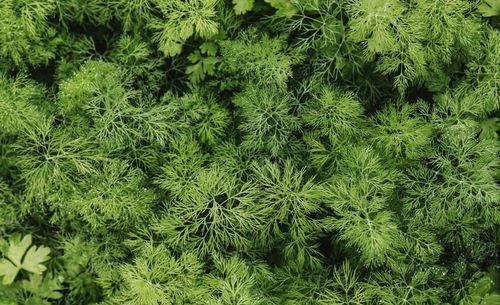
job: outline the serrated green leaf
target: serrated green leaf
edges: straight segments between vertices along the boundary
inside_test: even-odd
[[[31,244],[32,240],[32,236],[29,234],[25,236],[24,236],[22,240],[19,242],[14,239],[14,238],[9,241],[9,248],[6,255],[15,265],[20,267],[22,258],[28,248]]]
[[[188,74],[190,79],[191,83],[195,84],[204,79],[205,79],[206,75],[214,75],[215,71],[215,65],[220,61],[214,57],[202,57],[197,50],[189,56],[193,55],[192,59],[193,65],[187,66],[186,70],[186,74]],[[198,55],[194,54],[197,53]]]
[[[206,42],[202,44],[201,43],[200,48],[201,52],[209,56],[214,56],[217,54],[218,48],[217,44],[213,42]]]
[[[218,58],[212,57],[208,57],[204,59],[203,64],[203,69],[206,74],[210,75],[214,75],[216,70],[215,67],[218,62],[219,62]]]
[[[236,14],[239,15],[244,14],[249,11],[252,10],[254,4],[254,0],[233,0],[232,2],[234,5],[234,9]]]
[[[500,15],[500,0],[484,0],[478,7],[478,11],[485,17],[492,17]]]
[[[1,282],[5,285],[9,285],[12,284],[17,274],[20,269],[14,265],[9,261],[3,258],[0,262],[0,276],[3,276],[3,281]]]
[[[298,13],[298,9],[292,4],[290,0],[265,0],[266,3],[268,3],[274,8],[278,10],[277,15],[281,15],[290,18],[297,14]]]
[[[20,269],[23,269],[36,274],[40,274],[47,269],[45,266],[41,264],[49,259],[50,249],[42,246],[39,247],[35,246],[29,247],[32,242],[32,236],[28,234],[20,241],[18,237],[14,237],[10,239],[6,257],[8,258],[0,260],[0,275],[3,276],[3,284],[6,285],[12,284]]]
[[[59,291],[62,287],[57,278],[41,277],[43,276],[35,274],[30,276],[30,281],[24,280],[22,283],[22,287],[26,290],[32,293],[36,296],[43,298],[50,299],[58,299],[62,297],[62,295]]]
[[[203,79],[204,78],[204,74],[202,64],[201,62],[198,62],[194,64],[189,66],[186,68],[186,72],[189,76],[191,83],[196,83]]]
[[[195,51],[193,52],[187,57],[188,59],[191,63],[195,63],[201,60],[202,58],[201,53],[199,51]]]
[[[49,252],[50,254],[50,249],[46,247],[42,246],[39,247],[33,246],[27,252],[21,267],[26,270],[36,274],[40,274],[47,269],[42,263],[50,259]]]
[[[10,239],[6,255],[8,259],[2,259],[0,262],[0,273],[3,277],[3,284],[8,285],[12,284],[19,271],[21,267],[21,261],[26,251],[31,244],[32,240],[31,235],[27,234],[20,242],[18,236],[14,236]]]

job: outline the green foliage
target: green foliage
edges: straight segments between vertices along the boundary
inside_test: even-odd
[[[0,304],[11,305],[166,305],[337,305],[491,305],[499,303],[500,206],[499,169],[500,57],[499,4],[493,0],[1,0],[0,9]]]
[[[250,305],[263,304],[267,304],[269,301],[262,289],[267,285],[273,284],[272,274],[265,264],[261,262],[247,262],[238,256],[234,256],[227,258],[218,255],[214,257],[214,270],[213,274],[209,275],[206,281],[211,293],[211,297],[207,303],[212,305],[221,304],[246,304]]]
[[[394,183],[398,176],[397,172],[387,169],[381,164],[381,160],[372,149],[365,147],[352,147],[339,165],[339,175],[331,178],[331,182],[327,187],[326,201],[328,208],[332,209],[335,214],[325,221],[326,230],[338,230],[338,238],[346,243],[347,247],[352,247],[360,253],[360,259],[368,266],[381,264],[397,250],[397,245],[393,245],[393,241],[398,241],[400,237],[395,217],[387,208],[388,203],[395,187]]]
[[[325,284],[324,291],[320,292],[320,296],[318,299],[318,304],[363,304],[368,303],[369,297],[363,284],[359,282],[359,272],[351,266],[349,261],[345,261],[337,268],[334,269],[331,278]]]
[[[374,275],[372,282],[368,284],[371,289],[370,296],[382,304],[399,304],[402,302],[405,304],[432,304],[440,302],[441,296],[444,292],[440,287],[431,287],[427,284],[432,281],[432,270],[413,270],[408,267],[403,267],[390,272],[379,273]]]
[[[274,164],[268,161],[261,165],[254,165],[254,178],[262,192],[262,201],[266,203],[266,208],[269,219],[259,240],[273,236],[279,241],[285,241],[283,252],[285,258],[295,263],[297,268],[301,268],[305,265],[319,265],[318,253],[314,247],[309,247],[311,243],[311,237],[320,229],[314,223],[312,214],[320,211],[319,201],[321,190],[312,179],[305,180],[305,170],[296,170],[291,161],[287,160],[281,169],[278,164]]]
[[[174,199],[167,207],[168,213],[155,224],[155,230],[164,236],[172,246],[182,249],[195,250],[203,256],[215,251],[223,251],[231,247],[240,250],[248,249],[252,243],[252,235],[261,229],[266,216],[259,207],[256,201],[258,193],[254,185],[247,183],[242,183],[216,167],[200,170],[178,199]]]
[[[99,170],[95,173],[91,179],[83,179],[78,184],[77,190],[66,203],[64,203],[63,209],[68,209],[67,213],[72,214],[76,214],[78,218],[82,219],[86,222],[93,228],[104,229],[108,230],[115,228],[124,230],[131,225],[137,225],[146,220],[150,212],[150,205],[154,198],[152,191],[146,188],[144,182],[145,178],[143,173],[138,168],[130,168],[130,164],[125,161],[114,160],[109,162],[105,162]]]
[[[220,42],[221,48],[222,60],[220,69],[224,72],[235,74],[235,79],[242,78],[242,81],[249,81],[261,85],[267,85],[274,84],[281,87],[285,86],[288,78],[292,76],[292,65],[298,60],[293,57],[285,47],[284,41],[285,37],[272,38],[265,34],[260,36],[255,29],[251,29],[240,34],[237,40],[225,41]]]
[[[93,0],[88,0],[84,1],[80,0],[70,0],[66,1],[55,1],[59,12],[59,17],[63,26],[67,27],[71,23],[75,23],[79,25],[83,25],[89,20],[91,24],[98,25],[103,25],[110,21],[112,15],[112,11],[110,5],[111,1]]]
[[[219,31],[217,22],[213,20],[216,15],[215,8],[218,0],[198,0],[176,1],[157,0],[155,2],[162,14],[162,17],[153,19],[150,24],[151,28],[155,31],[153,38],[159,45],[159,49],[167,56],[174,56],[181,53],[183,44],[192,36],[196,35],[203,39],[209,39],[216,35]]]
[[[71,186],[74,182],[74,176],[78,174],[88,174],[94,171],[93,164],[98,158],[88,140],[83,138],[73,138],[64,131],[52,127],[53,120],[49,119],[45,119],[40,124],[22,134],[20,142],[14,143],[13,147],[18,156],[16,163],[20,170],[20,177],[26,181],[25,190],[25,196],[27,200],[33,200],[42,201],[49,195],[57,189]]]
[[[4,133],[9,134],[16,134],[27,129],[33,128],[33,125],[43,120],[43,115],[40,111],[37,106],[44,98],[44,92],[43,87],[37,85],[33,82],[29,81],[26,77],[22,76],[12,79],[4,74],[0,74],[0,82],[1,86],[0,93],[1,100],[0,105],[0,110],[1,116],[0,125]]]
[[[156,179],[156,183],[163,189],[170,192],[174,198],[185,195],[189,187],[195,179],[196,175],[207,161],[207,157],[201,150],[201,148],[197,142],[190,137],[181,137],[181,138],[172,142],[171,146],[171,150],[166,156],[166,162],[161,168],[161,172]]]
[[[112,1],[116,13],[123,23],[123,26],[125,30],[137,29],[137,25],[145,26],[144,25],[147,21],[152,18],[153,14],[153,1],[145,0],[132,0],[130,1]]]
[[[482,304],[486,305],[498,303],[500,300],[499,279],[499,275],[498,266],[491,266],[488,273],[481,273],[477,275],[481,276],[471,283],[468,294],[460,301],[459,305],[472,304]]]
[[[416,104],[416,105],[404,104],[401,106],[389,105],[375,115],[375,123],[378,128],[373,140],[374,144],[377,146],[389,156],[402,157],[406,159],[411,159],[426,153],[431,141],[432,129],[431,125],[426,122],[422,114],[419,113],[419,106],[425,107],[425,105]]]
[[[16,200],[10,188],[2,178],[0,181],[0,230],[3,231],[7,228],[11,227],[17,222],[18,218],[17,214],[19,205],[15,200]]]
[[[417,84],[428,81],[435,77],[444,77],[442,70],[443,66],[450,65],[454,59],[458,59],[457,50],[464,49],[472,43],[474,33],[479,25],[473,17],[467,18],[462,17],[470,9],[471,4],[465,1],[419,1],[414,4],[396,0],[380,0],[375,1],[353,1],[349,4],[348,11],[351,18],[349,21],[350,27],[349,37],[364,46],[363,54],[366,60],[377,60],[377,70],[383,74],[394,75],[394,85],[400,93],[404,92],[410,84]]]
[[[333,142],[342,142],[360,133],[358,128],[362,123],[363,108],[352,92],[343,92],[335,88],[332,88],[324,86],[318,94],[313,94],[313,98],[307,101],[304,105],[302,111],[302,117],[305,125],[311,129],[312,134],[316,137],[324,137]]]
[[[202,272],[203,265],[197,259],[195,255],[188,253],[184,253],[178,258],[171,256],[166,248],[162,246],[155,246],[151,244],[146,244],[141,251],[136,256],[132,264],[125,264],[120,267],[120,275],[122,279],[123,287],[111,302],[111,304],[149,304],[153,305],[160,304],[185,304],[187,301],[194,302],[203,298],[203,290],[195,289]]]
[[[242,146],[249,149],[261,150],[270,152],[272,156],[276,156],[285,152],[285,148],[291,144],[293,132],[299,128],[299,123],[298,118],[291,114],[292,109],[294,102],[292,96],[282,90],[271,87],[262,90],[254,86],[249,86],[245,91],[238,95],[234,100],[234,104],[240,108],[239,112],[243,122],[237,127],[244,133],[243,137]]]
[[[68,116],[69,124],[73,123],[71,118],[82,128],[81,132],[86,133],[91,132],[94,140],[109,149],[121,148],[129,145],[133,147],[143,140],[163,146],[175,132],[175,128],[167,123],[177,114],[175,106],[154,104],[148,96],[141,96],[140,92],[131,89],[126,86],[130,81],[122,74],[126,73],[117,65],[100,62],[88,62],[74,77],[62,84],[60,93],[59,106],[62,114]]]
[[[192,133],[198,138],[200,142],[212,145],[218,142],[229,124],[230,118],[227,110],[217,101],[215,96],[209,92],[202,92],[193,92],[193,94],[187,94],[178,99],[174,99],[171,103],[179,110],[178,115],[179,115],[178,122],[184,122],[190,133]]]
[[[359,80],[363,64],[358,47],[352,40],[347,37],[346,11],[346,1],[330,0],[311,0],[307,1],[297,1],[293,2],[293,7],[292,14],[287,18],[278,14],[274,17],[278,26],[291,36],[293,48],[306,59],[306,63],[301,68],[305,69],[304,73],[312,75],[319,75],[329,80],[339,80],[341,77],[349,82],[351,77],[355,77]]]
[[[53,14],[56,8],[56,2],[52,0],[30,1],[23,0],[21,1],[7,0],[0,3],[0,10],[3,16],[0,22],[0,66],[7,68],[16,65],[24,68],[27,65],[38,65],[46,63],[55,57],[56,48],[61,41],[56,35],[56,30],[48,22],[49,17]]]

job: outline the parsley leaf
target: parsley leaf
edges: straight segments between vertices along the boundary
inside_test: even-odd
[[[30,248],[29,247],[32,242],[32,235],[25,235],[21,241],[15,237],[10,239],[6,257],[0,260],[0,276],[3,276],[3,284],[6,285],[13,283],[19,271],[23,269],[36,274],[40,274],[47,269],[42,263],[50,259],[49,252],[50,254],[50,249],[43,246],[38,247],[34,245]]]

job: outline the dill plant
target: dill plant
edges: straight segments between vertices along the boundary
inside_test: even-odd
[[[0,9],[0,304],[57,305],[201,305],[345,305],[480,305],[500,304],[500,199],[499,177],[500,45],[499,0],[24,0],[1,0]]]

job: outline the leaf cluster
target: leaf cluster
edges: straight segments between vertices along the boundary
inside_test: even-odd
[[[10,0],[0,2],[0,304],[56,305],[158,305],[162,304],[254,305],[497,304],[499,295],[500,211],[499,165],[500,43],[497,0]]]

